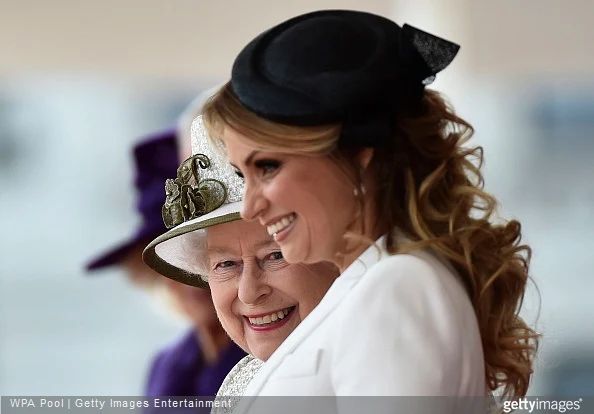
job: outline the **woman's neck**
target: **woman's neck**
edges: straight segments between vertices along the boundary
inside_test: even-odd
[[[212,325],[202,326],[195,325],[196,333],[206,364],[211,365],[218,361],[222,353],[229,345],[231,341],[222,327],[218,324],[210,324]]]
[[[369,241],[375,242],[377,240],[386,232],[381,226],[375,216],[373,207],[368,203],[365,208],[363,223],[366,223],[358,230],[353,230],[357,234],[361,234],[367,241],[358,238],[346,243],[345,249],[342,251],[347,251],[347,254],[340,254],[338,259],[333,261],[340,270],[341,274],[362,254],[370,247]],[[370,229],[367,231],[362,231],[365,229]]]

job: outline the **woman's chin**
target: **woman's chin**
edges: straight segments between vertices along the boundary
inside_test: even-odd
[[[270,356],[271,354],[272,353],[259,354],[257,353],[253,355],[253,356],[261,361],[266,362]]]
[[[307,258],[305,253],[306,249],[302,248],[295,244],[285,246],[281,246],[281,250],[283,257],[286,262],[290,264],[294,264],[305,263]]]
[[[262,361],[266,362],[274,352],[276,348],[272,349],[269,347],[263,347],[261,346],[256,349],[251,349],[252,352],[250,352],[253,356]]]

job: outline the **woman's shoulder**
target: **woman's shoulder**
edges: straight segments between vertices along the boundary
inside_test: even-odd
[[[228,414],[232,413],[244,394],[247,387],[253,378],[258,372],[264,362],[248,354],[237,363],[229,372],[223,381],[219,389],[215,398],[223,403],[212,406],[211,414]]]
[[[202,351],[198,342],[195,330],[192,328],[180,336],[175,339],[159,350],[153,361],[153,367],[160,367],[163,365],[183,365],[195,367],[200,365],[199,361],[202,357]]]
[[[231,370],[225,378],[217,394],[217,397],[236,396],[242,396],[249,383],[259,370],[264,363],[264,362],[251,355],[247,355],[238,362]]]
[[[384,299],[393,303],[391,307],[394,311],[412,301],[416,303],[427,302],[428,306],[435,311],[461,312],[466,313],[472,311],[469,298],[458,274],[449,263],[426,251],[418,251],[413,253],[385,255],[376,263],[370,267],[362,278],[357,289],[362,296],[373,296],[375,300]]]
[[[417,251],[415,252],[400,254],[391,254],[384,252],[381,259],[371,266],[366,273],[365,278],[369,281],[372,279],[382,279],[382,281],[398,284],[407,283],[407,284],[424,285],[429,282],[438,280],[445,274],[455,277],[454,271],[441,261],[436,258],[430,253],[423,251]]]
[[[466,384],[474,384],[484,379],[481,342],[472,307],[463,287],[456,282],[455,276],[447,265],[429,255],[412,253],[385,256],[370,266],[341,304],[333,322],[331,340],[334,380],[341,386],[340,393],[366,392],[384,395],[455,395],[465,389]],[[352,371],[355,365],[362,371],[357,377],[370,378],[378,372],[382,373],[382,387],[370,389],[364,380],[349,377],[348,371]],[[372,353],[367,352],[371,342],[374,348]],[[357,334],[353,336],[353,327],[357,327]]]

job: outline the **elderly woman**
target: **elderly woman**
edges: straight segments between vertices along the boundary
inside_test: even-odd
[[[138,212],[142,219],[139,228],[130,239],[91,261],[87,265],[87,269],[95,274],[100,270],[115,266],[120,267],[131,282],[156,298],[158,304],[164,304],[167,311],[173,311],[189,322],[190,326],[185,333],[161,349],[151,362],[143,394],[149,397],[172,396],[214,396],[231,368],[245,356],[245,352],[229,339],[219,322],[209,293],[201,289],[181,284],[163,277],[145,265],[142,260],[142,252],[146,244],[166,230],[161,217],[163,186],[165,179],[175,174],[179,163],[179,134],[173,128],[150,136],[140,142],[134,147],[135,185]]]
[[[402,26],[382,17],[358,11],[330,10],[299,15],[272,28],[252,40],[236,58],[230,81],[204,106],[204,118],[215,145],[222,145],[232,165],[245,180],[243,218],[258,221],[278,243],[287,263],[333,262],[342,272],[322,302],[269,359],[245,392],[249,395],[289,395],[484,396],[501,387],[506,396],[521,397],[528,391],[538,336],[518,315],[529,276],[530,247],[521,244],[520,223],[494,221],[496,199],[482,189],[483,177],[474,162],[481,152],[463,145],[472,134],[472,127],[455,113],[441,95],[425,87],[454,60],[459,45],[407,25]],[[440,413],[461,412],[464,399],[442,400]],[[251,399],[238,412],[257,412],[261,399]],[[349,408],[340,402],[335,409],[341,412]],[[397,404],[386,410],[399,413]]]
[[[150,243],[143,253],[144,262],[164,276],[187,285],[209,289],[218,318],[230,338],[250,355],[239,363],[220,390],[218,395],[241,395],[249,379],[291,333],[315,308],[338,275],[338,271],[332,263],[302,264],[290,264],[285,261],[278,245],[259,223],[241,220],[240,213],[243,181],[218,153],[210,147],[200,117],[193,123],[192,146],[192,157],[183,162],[178,169],[177,178],[166,181],[166,199],[163,209],[163,219],[170,230]]]

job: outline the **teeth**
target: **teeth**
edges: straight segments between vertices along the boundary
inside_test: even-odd
[[[272,225],[267,226],[267,230],[269,234],[270,235],[274,235],[274,234],[279,232],[288,226],[294,221],[296,217],[295,214],[292,214],[288,216],[283,218],[277,222],[272,224]]]
[[[262,325],[269,324],[276,321],[284,319],[285,316],[289,313],[291,308],[288,308],[271,314],[263,317],[253,318],[248,318],[251,324],[256,325]]]

